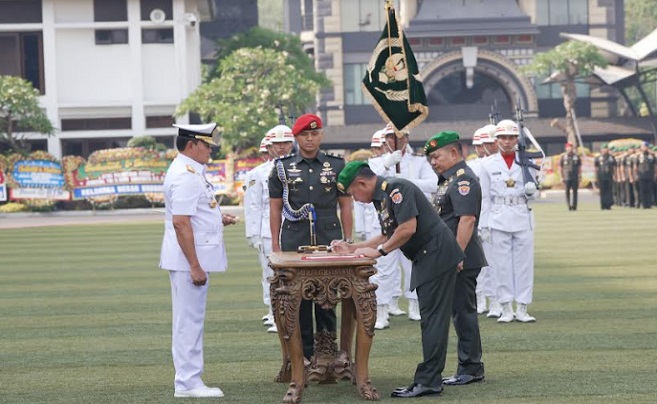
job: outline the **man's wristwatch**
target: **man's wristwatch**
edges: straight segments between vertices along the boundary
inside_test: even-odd
[[[377,247],[378,252],[383,256],[386,256],[387,254],[383,247],[383,244],[379,244]]]

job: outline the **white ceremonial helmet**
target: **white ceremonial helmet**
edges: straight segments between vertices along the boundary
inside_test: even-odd
[[[382,147],[385,139],[384,132],[383,130],[377,130],[373,135],[371,141],[371,147]]]
[[[495,131],[495,136],[506,135],[519,136],[519,131],[517,123],[509,119],[505,119],[500,121],[496,126]]]
[[[262,140],[261,140],[259,148],[259,152],[264,153],[268,152],[267,145],[268,147],[268,139],[266,135]]]
[[[480,129],[481,131],[480,136],[482,144],[489,143],[494,143],[495,141],[496,126],[491,124],[487,124],[489,125],[486,125]]]
[[[294,136],[292,132],[292,129],[285,125],[278,125],[273,128],[269,130],[267,134],[270,138],[270,143],[294,142]]]

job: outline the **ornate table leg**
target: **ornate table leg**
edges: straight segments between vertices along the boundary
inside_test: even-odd
[[[299,321],[299,311],[301,299],[300,286],[296,271],[289,269],[275,269],[275,274],[270,280],[272,292],[271,296],[274,315],[279,332],[283,359],[282,367],[274,381],[281,382],[290,381],[288,391],[282,400],[286,403],[299,403],[305,386],[305,371]]]
[[[355,380],[353,372],[351,359],[352,357],[352,347],[354,331],[356,323],[356,313],[353,298],[351,297],[342,299],[342,307],[340,343],[340,352],[334,362],[333,366],[336,377],[341,380],[351,380],[355,385]]]
[[[359,393],[362,398],[366,400],[378,400],[380,397],[376,389],[371,383],[368,370],[369,362],[369,355],[374,334],[374,326],[376,315],[376,299],[375,292],[377,285],[369,283],[369,277],[375,274],[376,270],[372,267],[359,267],[355,269],[354,291],[355,292],[353,297],[356,309],[357,326],[356,349],[356,382]]]

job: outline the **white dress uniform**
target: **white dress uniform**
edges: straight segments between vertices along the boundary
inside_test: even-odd
[[[525,193],[521,167],[514,161],[509,169],[501,154],[497,153],[483,160],[480,181],[482,189],[482,212],[487,212],[481,216],[480,224],[482,228],[490,228],[493,253],[488,258],[496,273],[496,297],[503,306],[515,300],[517,303],[526,305],[532,303],[534,270],[534,237],[533,232],[534,224],[533,213],[528,204],[529,199]]]
[[[430,201],[433,195],[437,189],[438,178],[430,164],[424,156],[415,155],[407,149],[400,162],[400,172],[399,176],[408,180],[417,185]],[[412,299],[417,300],[417,295],[415,291],[410,291],[410,281],[412,266],[412,262],[404,256],[401,250],[397,249],[388,254],[387,256],[378,258],[376,267],[379,272],[378,276],[385,279],[392,278],[393,284],[392,297],[397,297],[401,295],[401,278],[400,273],[397,269],[400,264],[404,272],[404,296],[408,299]],[[395,166],[386,169],[383,163],[383,156],[370,159],[370,167],[375,174],[383,176],[397,176]],[[381,284],[376,292],[378,300],[379,294],[383,295],[390,292],[382,290]]]
[[[494,277],[495,275],[492,271],[491,258],[492,252],[492,245],[489,238],[482,240],[482,246],[489,265],[482,268],[477,278],[476,295],[482,294],[494,300],[496,283]],[[474,172],[477,177],[481,178],[482,165],[488,157],[481,157],[467,161],[467,163]],[[482,205],[480,216],[479,229],[479,233],[481,236],[482,222],[486,221],[487,212]]]
[[[259,239],[261,243],[258,247],[259,260],[261,265],[262,271],[261,283],[263,290],[263,303],[271,310],[269,277],[273,276],[273,271],[269,266],[267,257],[271,254],[272,244],[272,238],[269,224],[270,208],[269,204],[268,181],[269,176],[273,167],[273,161],[270,160],[261,164],[250,171],[250,180],[245,195],[245,214],[247,217],[247,234],[256,239]]]
[[[175,392],[193,390],[204,386],[201,377],[204,365],[203,354],[203,335],[207,293],[211,272],[223,272],[228,267],[223,237],[223,227],[221,211],[214,197],[213,187],[205,178],[205,166],[180,153],[170,165],[164,181],[165,217],[165,230],[163,239],[159,266],[169,271],[172,297],[172,353],[175,370]],[[194,286],[190,274],[190,266],[178,242],[172,220],[174,215],[190,216],[194,237],[196,252],[200,264],[204,271],[208,273],[208,282],[202,286]]]

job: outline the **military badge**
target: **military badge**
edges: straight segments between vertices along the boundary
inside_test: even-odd
[[[323,167],[328,168],[332,167],[331,166],[330,162],[324,162],[323,165]]]
[[[297,169],[296,164],[295,162],[292,162],[289,167],[288,172],[296,174],[301,172],[301,170],[299,169]]]
[[[213,198],[211,202],[210,201],[209,205],[212,209],[216,208],[218,204],[216,200]]]
[[[186,165],[186,168],[188,172],[195,174],[196,172],[194,168],[190,165]]]
[[[342,183],[337,183],[337,187],[339,191],[344,192],[342,193],[346,192],[344,187]]]
[[[316,129],[317,127],[317,122],[315,121],[311,121],[309,125],[311,129]]]
[[[513,188],[515,186],[516,182],[513,178],[510,178],[505,181],[507,188]]]
[[[465,196],[469,194],[470,188],[470,182],[468,181],[461,181],[459,182],[458,183],[458,192],[463,196]]]
[[[400,192],[398,188],[396,188],[390,193],[390,197],[393,203],[398,204],[400,204],[403,200],[403,196],[401,192]]]
[[[328,183],[328,180],[326,176],[320,176],[320,181],[323,185],[324,184]]]
[[[464,174],[465,174],[465,170],[462,168],[460,169],[456,172],[456,176],[460,176]]]

